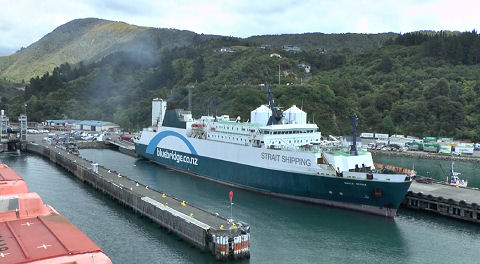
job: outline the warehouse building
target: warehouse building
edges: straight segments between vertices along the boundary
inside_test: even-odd
[[[120,126],[111,122],[104,121],[90,120],[47,120],[42,124],[44,124],[44,128],[48,129],[59,130],[74,130],[95,131],[99,132],[104,131],[110,131],[115,130],[120,128]]]
[[[120,128],[120,126],[111,122],[102,121],[90,120],[83,120],[76,124],[76,129],[78,130],[91,131],[99,131],[97,132],[104,131],[112,131]]]

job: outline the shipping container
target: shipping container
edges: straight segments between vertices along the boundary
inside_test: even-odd
[[[449,145],[440,145],[439,153],[450,154],[451,154],[452,150],[452,147]]]
[[[424,142],[428,143],[429,142],[436,142],[437,140],[437,138],[435,137],[424,137]]]
[[[423,146],[423,151],[428,152],[433,152],[438,153],[439,149],[440,149],[440,145],[438,144],[429,144],[425,143]]]
[[[454,139],[452,138],[438,138],[437,142],[453,142]]]
[[[360,138],[374,138],[374,134],[372,133],[361,133]]]
[[[406,144],[408,145],[407,146],[409,150],[414,150],[416,151],[421,150],[419,151],[423,150],[423,143],[415,142],[410,142]]]
[[[378,139],[388,139],[389,135],[387,134],[385,134],[375,133],[375,138]]]
[[[455,153],[460,154],[473,154],[474,148],[473,146],[459,145],[457,146],[455,146]]]

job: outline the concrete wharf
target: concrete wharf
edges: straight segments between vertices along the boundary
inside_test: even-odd
[[[117,139],[112,139],[108,140],[105,140],[105,144],[109,145],[122,153],[135,157],[139,157],[138,156],[135,151],[135,147],[133,143]]]
[[[126,141],[115,135],[103,141],[80,141],[82,140],[74,141],[79,149],[103,149],[108,148],[113,149],[133,157],[138,157],[135,151],[135,147],[133,142]],[[41,141],[41,138],[36,137],[38,141]]]
[[[200,208],[187,202],[137,182],[119,173],[67,152],[57,147],[45,144],[28,143],[27,151],[44,156],[72,173],[78,178],[107,194],[122,204],[147,217],[191,244],[203,250],[209,251],[219,260],[226,260],[231,257],[236,258],[250,257],[250,232],[248,224],[240,222],[233,222],[233,227],[230,228],[230,223],[228,219]]]
[[[476,223],[480,223],[480,190],[477,188],[468,188],[458,187],[442,183],[430,183],[432,184],[419,183],[414,181],[411,186],[402,204],[407,208],[417,210],[425,211],[449,217]]]

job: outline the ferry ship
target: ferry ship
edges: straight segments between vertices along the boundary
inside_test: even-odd
[[[198,119],[193,119],[191,112],[178,109],[167,109],[167,101],[157,98],[152,100],[152,126],[142,131],[140,138],[135,140],[135,150],[138,155],[166,167],[225,184],[270,195],[360,211],[390,217],[394,217],[398,208],[410,186],[413,176],[405,173],[396,173],[390,170],[376,169],[370,152],[357,150],[356,137],[352,146],[347,147],[340,141],[330,136],[328,140],[323,139],[316,124],[306,123],[306,113],[294,105],[284,112],[276,105],[268,88],[269,103],[252,111],[249,121],[243,123],[239,117],[232,119],[227,115],[218,116],[212,107],[212,116],[203,116]],[[356,115],[353,121],[356,136]]]

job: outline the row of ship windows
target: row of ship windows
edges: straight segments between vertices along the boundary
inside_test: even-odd
[[[207,137],[210,138],[219,139],[232,140],[233,138],[234,142],[236,139],[236,141],[247,142],[247,139],[232,137],[222,136],[216,135],[212,135],[208,134]]]
[[[247,139],[232,137],[222,136],[216,135],[212,135],[208,134],[207,136],[208,138],[219,139],[231,140],[243,142],[247,142]],[[311,142],[308,140],[294,140],[294,143],[306,143]],[[272,141],[268,144],[275,144],[275,141]],[[293,141],[288,141],[289,144],[293,143],[291,142]],[[278,141],[278,144],[281,144],[281,141]]]
[[[306,140],[294,140],[294,143],[307,143],[312,141]],[[275,141],[271,141],[270,143],[266,142],[269,144],[275,144]],[[292,144],[292,141],[290,140],[287,142],[290,144]],[[281,144],[281,141],[278,141],[278,144]]]
[[[214,135],[208,134],[207,137],[210,138],[215,139],[230,140],[244,142],[248,142],[248,140],[244,138],[232,137],[223,136],[212,134]],[[293,143],[308,143],[312,141],[313,140],[309,140],[305,139],[307,140],[294,140]],[[267,144],[275,144],[275,141],[271,141],[271,142]],[[290,139],[287,143],[292,144],[292,142]],[[278,141],[278,144],[281,144],[281,141]]]
[[[293,130],[287,131],[274,131],[262,130],[261,129],[260,134],[268,134],[272,135],[283,134],[294,134],[309,133],[313,133],[316,131],[312,130],[303,130],[291,131]],[[224,126],[217,126],[217,128],[222,129],[230,130],[234,130],[234,127]],[[246,131],[248,130],[243,127],[242,126],[241,131]],[[239,127],[236,127],[236,131],[239,131]]]
[[[218,129],[233,130],[234,130],[234,127],[224,126],[217,126]],[[247,129],[243,127],[242,126],[241,131],[247,131]],[[236,127],[236,131],[239,131],[239,127]]]
[[[272,135],[283,134],[292,134],[309,133],[314,133],[314,130],[307,130],[289,131],[269,131],[265,130],[267,131],[260,131],[261,134],[268,134]]]

